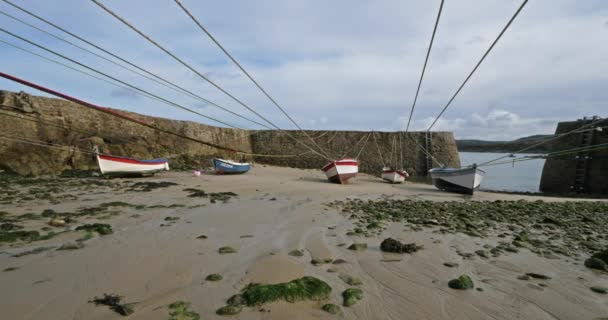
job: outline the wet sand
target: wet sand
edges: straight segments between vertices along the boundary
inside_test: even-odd
[[[594,272],[571,258],[545,259],[523,248],[519,253],[486,259],[464,259],[456,253],[457,249],[473,252],[485,244],[496,245],[499,237],[476,238],[461,234],[440,234],[427,231],[405,231],[401,224],[393,223],[377,237],[355,237],[345,235],[354,225],[345,216],[324,205],[335,200],[394,198],[438,201],[471,199],[467,196],[439,192],[429,185],[409,183],[393,186],[371,176],[361,175],[350,185],[329,184],[320,171],[258,166],[248,174],[237,176],[204,175],[196,177],[184,172],[169,172],[150,178],[127,180],[134,181],[168,181],[180,184],[147,192],[128,192],[109,189],[89,190],[77,200],[68,200],[53,205],[42,199],[14,205],[0,205],[0,210],[16,215],[50,209],[64,213],[110,201],[119,201],[145,206],[180,204],[186,206],[175,208],[119,208],[120,214],[99,222],[93,217],[79,219],[78,224],[96,222],[109,223],[115,233],[86,240],[84,248],[71,251],[48,251],[16,258],[13,254],[39,247],[60,245],[78,239],[83,232],[67,232],[49,240],[0,246],[0,268],[17,267],[14,271],[0,272],[0,310],[2,319],[119,319],[123,317],[104,307],[88,303],[93,297],[113,292],[125,297],[126,302],[136,302],[135,311],[128,319],[169,319],[167,305],[178,300],[188,301],[202,319],[221,319],[214,311],[225,305],[227,299],[250,283],[273,283],[289,281],[306,275],[317,277],[332,286],[331,299],[321,302],[274,303],[260,308],[246,308],[233,319],[338,319],[320,309],[326,302],[342,305],[341,292],[350,286],[339,278],[341,272],[361,279],[364,298],[352,307],[342,307],[343,319],[594,319],[608,316],[608,297],[588,290],[591,285],[608,286],[608,275]],[[379,243],[388,236],[423,245],[424,249],[412,254],[388,254],[380,251]],[[196,188],[211,192],[234,192],[239,195],[225,203],[189,196],[184,188]],[[464,273],[469,274],[482,291],[449,289],[446,282]],[[472,200],[536,200],[540,197],[477,192]],[[517,276],[527,272],[539,272],[551,276],[551,280],[518,280]],[[311,259],[344,259],[347,263],[312,265]],[[354,242],[368,244],[368,250],[354,252],[346,248]],[[216,282],[205,281],[206,275],[219,272],[224,278]],[[231,245],[239,253],[219,254],[218,248]],[[288,255],[292,249],[303,249],[302,257]],[[460,266],[453,268],[444,267],[443,262],[456,262]],[[545,201],[569,201],[561,198],[546,198]],[[49,219],[27,223],[34,225],[46,223]],[[180,217],[169,224],[165,217]],[[337,269],[335,273],[326,272],[330,268]],[[196,239],[205,234],[207,239]]]

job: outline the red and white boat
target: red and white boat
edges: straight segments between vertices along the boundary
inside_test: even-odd
[[[151,175],[160,171],[169,170],[168,161],[164,158],[149,160],[140,160],[131,158],[115,156],[97,153],[96,155],[99,167],[102,175]]]
[[[326,175],[329,181],[336,183],[343,184],[348,183],[348,180],[356,176],[358,172],[358,160],[346,158],[330,162],[323,167],[322,170]]]
[[[409,174],[404,170],[399,170],[393,169],[389,167],[384,167],[383,170],[381,177],[388,182],[397,184],[398,183],[402,183],[406,180],[405,179],[409,177]]]

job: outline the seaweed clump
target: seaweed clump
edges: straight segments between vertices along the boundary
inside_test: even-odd
[[[235,248],[228,246],[223,246],[225,247],[220,247],[218,250],[219,253],[222,254],[236,253],[238,252]]]
[[[211,203],[216,203],[217,201],[221,201],[225,203],[233,197],[239,196],[235,193],[231,192],[226,192],[208,193],[203,190],[199,189],[191,188],[187,188],[182,191],[185,191],[191,193],[187,196],[190,197],[196,197],[209,198]]]
[[[31,241],[43,240],[45,236],[41,236],[38,231],[33,231],[19,230],[17,231],[0,231],[0,242],[6,242],[10,243],[18,241],[33,242]]]
[[[101,235],[105,235],[112,234],[113,232],[111,225],[98,223],[94,223],[92,224],[87,224],[80,226],[75,229],[76,231],[82,230],[92,232],[96,232],[100,234]]]
[[[471,278],[467,275],[461,275],[461,276],[448,282],[448,286],[453,289],[465,290],[474,288],[474,284]]]
[[[223,278],[223,276],[219,274],[215,273],[216,274],[209,274],[205,279],[205,280],[210,281],[221,281]]]
[[[339,277],[340,279],[349,285],[353,286],[357,286],[362,285],[362,284],[361,280],[355,277],[345,274],[340,274]]]
[[[199,320],[201,315],[189,309],[191,303],[182,301],[178,301],[171,303],[168,307],[170,311],[170,316],[169,320]]]
[[[606,271],[608,271],[608,248],[603,251],[598,252],[594,254],[588,259],[584,262],[585,266],[589,268],[601,270]]]
[[[217,310],[216,314],[235,314],[241,311],[242,306],[257,306],[282,300],[292,303],[294,302],[307,300],[318,301],[328,299],[332,289],[328,284],[321,280],[310,276],[306,276],[286,283],[268,284],[261,284],[251,283],[244,288],[241,293],[233,296],[227,301],[228,305]]]
[[[353,199],[345,201],[335,201],[328,206],[337,209],[351,220],[355,227],[353,231],[349,231],[346,235],[361,236],[372,236],[394,223],[402,223],[408,230],[417,231],[429,229],[442,234],[462,233],[467,235],[481,238],[494,235],[504,239],[490,254],[495,257],[506,252],[516,253],[518,247],[524,247],[540,256],[550,259],[558,255],[569,257],[577,257],[582,253],[591,253],[600,251],[608,246],[608,240],[605,236],[605,231],[608,224],[608,203],[576,201],[569,202],[517,201],[453,201],[439,202],[416,200],[370,200]],[[594,264],[600,266],[599,259],[595,256]]]
[[[322,310],[329,313],[333,315],[340,314],[341,312],[341,308],[338,306],[334,304],[326,304],[322,306]]]
[[[144,192],[148,192],[161,188],[165,188],[178,185],[177,183],[164,181],[160,182],[155,182],[148,181],[144,182],[138,182],[132,185],[128,190],[129,191]]]
[[[348,307],[353,305],[357,302],[363,298],[363,292],[361,289],[357,288],[348,288],[342,293],[343,299],[343,305]]]
[[[423,247],[414,243],[410,243],[404,244],[399,241],[392,238],[388,238],[383,240],[380,247],[382,251],[386,252],[399,253],[412,253],[417,251]]]
[[[108,306],[112,310],[117,313],[123,316],[127,316],[135,312],[133,307],[135,303],[121,304],[123,297],[115,294],[104,294],[102,298],[96,297],[88,302],[97,305],[103,305]]]
[[[242,306],[238,305],[228,305],[218,309],[216,312],[216,314],[221,315],[234,315],[240,313],[242,310]]]

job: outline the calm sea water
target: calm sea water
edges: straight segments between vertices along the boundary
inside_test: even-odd
[[[538,160],[525,161],[514,164],[516,165],[509,164],[485,167],[481,168],[486,174],[480,188],[487,190],[509,191],[532,192],[538,192],[539,188],[540,180],[545,159],[536,159]],[[479,164],[508,154],[495,153],[460,152],[460,159],[463,166],[475,163]],[[514,158],[507,158],[503,160],[516,159]],[[522,155],[517,155],[518,158]]]

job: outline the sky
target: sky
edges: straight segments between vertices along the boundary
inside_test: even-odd
[[[302,128],[320,130],[365,130],[388,131],[405,130],[440,1],[387,0],[365,1],[359,0],[309,1],[245,0],[204,1],[182,0],[184,4],[297,122]],[[457,139],[509,140],[533,134],[553,134],[557,122],[595,115],[608,117],[608,0],[531,0],[432,130],[453,131]],[[410,130],[426,130],[519,6],[521,0],[446,0]],[[104,4],[260,114],[283,129],[295,129],[294,125],[247,79],[172,0],[100,0]],[[10,0],[15,3],[70,31],[227,109],[258,122],[263,120],[174,60],[105,12],[91,1],[73,0],[52,1]],[[0,70],[96,104],[151,115],[218,125],[213,121],[82,74],[0,43]],[[240,128],[261,129],[259,125],[167,88],[0,14],[0,27],[173,102]],[[94,49],[0,1],[0,10],[103,55]],[[61,59],[0,31],[0,39],[53,59]],[[0,78],[0,89],[44,94]]]

